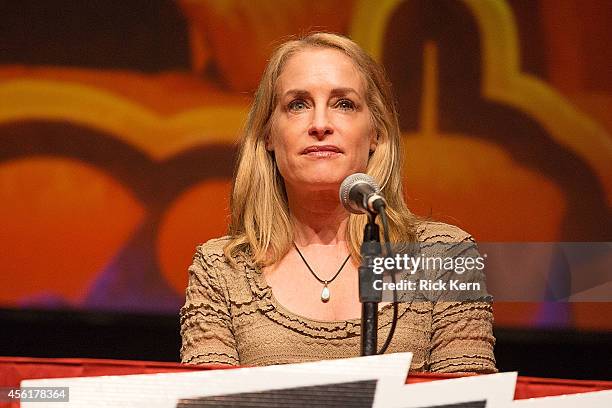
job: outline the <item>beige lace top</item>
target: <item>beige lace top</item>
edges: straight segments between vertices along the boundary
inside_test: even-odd
[[[354,357],[360,355],[360,319],[341,321],[318,321],[300,316],[284,308],[274,297],[261,272],[245,255],[237,259],[238,268],[232,268],[222,252],[227,241],[227,237],[211,240],[198,247],[189,271],[189,282],[186,292],[186,302],[180,313],[182,343],[181,356],[183,362],[195,364],[264,365],[291,363],[327,359]],[[496,372],[493,350],[495,340],[492,333],[492,305],[485,302],[446,302],[442,303],[416,302],[399,304],[399,319],[393,339],[387,352],[410,351],[414,354],[410,370],[444,372]],[[442,223],[424,222],[418,228],[419,240],[423,242],[461,242],[472,241],[471,236],[458,228]],[[392,318],[392,307],[388,305],[379,311],[379,347],[386,338]]]

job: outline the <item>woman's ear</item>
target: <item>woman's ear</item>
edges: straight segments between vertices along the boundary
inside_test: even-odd
[[[265,147],[267,151],[271,152],[275,151],[274,150],[271,140],[271,135],[269,134],[265,136]]]
[[[379,138],[378,134],[374,134],[370,139],[370,147],[369,151],[371,155],[377,148],[379,142]]]

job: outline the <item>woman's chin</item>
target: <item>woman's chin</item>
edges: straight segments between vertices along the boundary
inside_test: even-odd
[[[318,191],[333,190],[337,192],[339,188],[345,177],[346,176],[341,176],[329,174],[322,175],[309,175],[308,177],[304,177],[298,184],[300,187],[302,189],[310,191]]]
[[[352,166],[333,166],[319,165],[317,166],[309,166],[293,173],[292,177],[285,178],[286,184],[291,184],[293,188],[302,191],[315,191],[332,190],[338,193],[340,186],[347,176],[357,172]]]

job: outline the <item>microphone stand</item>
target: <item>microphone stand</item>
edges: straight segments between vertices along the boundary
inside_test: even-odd
[[[359,268],[359,297],[362,304],[361,331],[361,355],[364,356],[377,354],[378,305],[382,300],[382,292],[374,289],[374,281],[381,278],[374,273],[374,258],[381,256],[380,234],[379,227],[375,222],[376,213],[372,212],[368,212],[368,222],[364,229],[364,237],[361,249],[362,262]]]

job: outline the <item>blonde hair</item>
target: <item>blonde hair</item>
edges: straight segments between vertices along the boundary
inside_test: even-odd
[[[366,100],[378,138],[377,148],[370,156],[366,172],[378,182],[388,203],[389,234],[391,242],[416,242],[415,224],[417,219],[408,209],[403,198],[401,173],[402,169],[402,157],[399,125],[390,85],[383,70],[366,52],[350,39],[336,34],[326,33],[314,33],[305,37],[283,43],[274,52],[265,70],[255,95],[239,146],[239,152],[230,202],[231,218],[229,232],[231,239],[224,249],[225,254],[231,261],[237,252],[248,251],[258,265],[270,265],[280,260],[291,248],[294,237],[284,182],[276,165],[273,154],[266,149],[266,139],[270,131],[272,113],[276,107],[276,83],[285,64],[291,56],[308,48],[329,48],[341,51],[350,58],[361,73],[366,83]],[[359,261],[363,230],[368,217],[351,214],[347,225],[346,236],[353,259]]]

